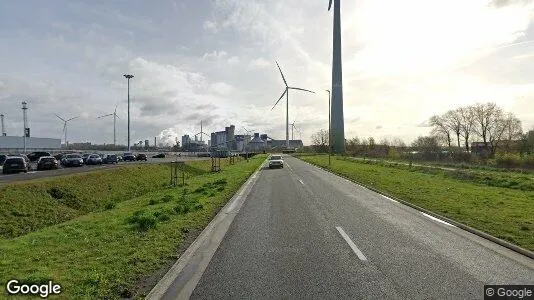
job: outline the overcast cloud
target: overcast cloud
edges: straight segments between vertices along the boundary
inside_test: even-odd
[[[68,125],[69,142],[113,143],[113,118],[96,118],[109,113],[118,105],[118,142],[126,144],[127,114],[127,84],[123,74],[130,73],[135,76],[131,81],[132,141],[158,138],[170,142],[181,135],[199,133],[201,119],[206,132],[223,130],[226,125],[234,124],[238,133],[244,132],[243,127],[281,139],[285,137],[285,102],[270,110],[285,87],[274,62],[278,60],[290,85],[315,90],[316,94],[291,92],[289,107],[290,122],[298,128],[294,138],[302,138],[306,144],[314,132],[328,127],[328,95],[324,90],[330,88],[331,62],[332,13],[327,11],[328,1],[283,0],[117,1],[0,1],[0,67],[0,111],[4,113],[8,135],[22,135],[21,100],[29,103],[29,122],[33,136],[62,138],[62,125],[54,113],[66,118],[81,116]],[[534,1],[515,0],[388,1],[384,0],[346,1],[342,3],[344,99],[346,137],[399,137],[408,142],[430,131],[425,122],[430,116],[458,106],[491,101],[514,113],[523,121],[524,130],[534,126]]]

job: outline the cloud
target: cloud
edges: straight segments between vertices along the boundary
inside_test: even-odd
[[[251,69],[261,69],[269,67],[273,66],[272,65],[272,63],[265,59],[260,57],[261,58],[256,58],[249,61],[248,67]]]
[[[234,89],[234,87],[226,83],[222,82],[215,82],[217,83],[213,83],[210,87],[210,90],[215,93],[221,95],[227,95],[231,93]]]

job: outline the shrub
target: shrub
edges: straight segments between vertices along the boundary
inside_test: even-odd
[[[133,228],[139,231],[146,231],[151,228],[155,228],[156,226],[157,220],[155,216],[153,215],[146,214],[142,211],[136,211],[132,216],[127,219],[128,223],[133,225]]]
[[[104,210],[109,210],[115,208],[115,206],[116,204],[112,202],[107,202],[109,203],[106,203],[104,208],[106,209]]]
[[[503,154],[498,154],[495,158],[495,162],[496,166],[500,167],[509,168],[513,168],[517,167],[521,165],[521,158],[516,154],[507,153]]]

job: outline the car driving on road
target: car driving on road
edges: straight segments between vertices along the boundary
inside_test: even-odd
[[[281,155],[271,155],[271,156],[269,159],[269,168],[283,168],[284,164],[283,160]]]

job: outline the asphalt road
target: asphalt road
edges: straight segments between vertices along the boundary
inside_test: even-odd
[[[190,299],[483,299],[483,284],[534,284],[534,260],[526,257],[448,224],[437,221],[413,209],[291,157],[285,157],[286,168],[261,170],[244,203],[194,289]],[[173,299],[177,296],[178,277],[162,298]]]
[[[164,158],[153,158],[149,157],[147,161],[123,162],[116,164],[88,165],[84,165],[80,167],[61,167],[56,170],[51,170],[35,171],[36,167],[36,163],[31,163],[32,170],[27,173],[9,174],[2,174],[0,171],[0,185],[8,183],[50,177],[59,176],[69,174],[79,173],[97,170],[108,169],[134,164],[142,164],[161,163],[170,162],[176,160],[202,160],[210,158],[187,156],[178,157],[173,155],[169,155]]]

